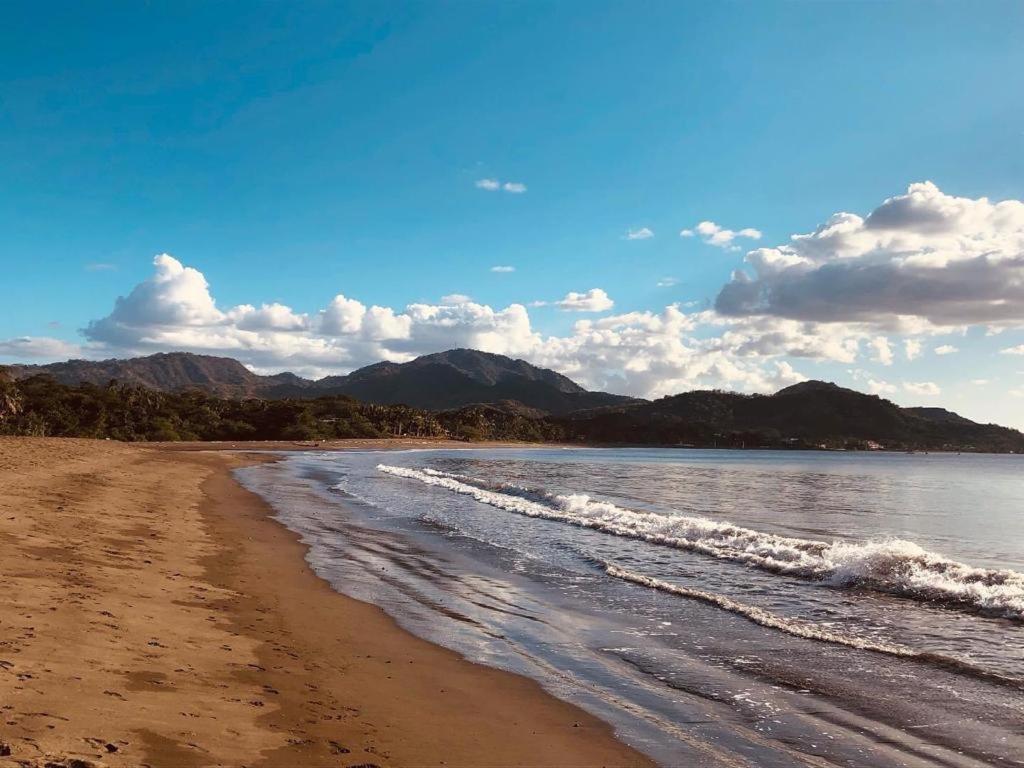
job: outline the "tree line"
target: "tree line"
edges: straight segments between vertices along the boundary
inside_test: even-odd
[[[306,399],[265,400],[220,398],[198,391],[166,393],[113,381],[103,387],[89,384],[68,386],[41,375],[15,381],[0,376],[0,434],[93,438],[132,441],[292,440],[297,441],[361,438],[411,437],[477,440],[548,441],[563,439],[565,431],[556,424],[482,405],[435,413],[400,405],[367,404],[343,395]]]

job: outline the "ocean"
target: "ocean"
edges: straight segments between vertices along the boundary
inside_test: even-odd
[[[611,723],[621,738],[668,766],[949,766],[1024,765],[1024,456],[649,449],[505,449],[287,453],[283,461],[236,470],[241,483],[270,502],[280,521],[303,537],[312,568],[340,592],[379,605],[411,632],[456,650],[471,660],[521,673]]]

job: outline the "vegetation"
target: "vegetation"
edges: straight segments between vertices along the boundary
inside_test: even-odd
[[[124,383],[66,385],[42,375],[13,380],[0,372],[0,434],[105,438],[127,441],[291,440],[302,441],[354,438],[410,437],[602,444],[750,448],[936,450],[1024,452],[1024,433],[1009,428],[978,424],[938,408],[904,409],[884,399],[820,382],[807,382],[770,395],[744,395],[714,391],[690,392],[650,402],[642,401],[554,416],[516,402],[467,406],[437,413],[407,406],[365,403],[344,395],[275,399],[217,397],[204,391],[164,392]]]
[[[63,385],[44,375],[18,380],[0,379],[0,434],[105,438],[126,441],[231,440],[322,440],[346,438],[411,437],[447,437],[466,440],[555,440],[561,437],[557,427],[540,420],[506,412],[490,406],[473,406],[441,413],[432,413],[402,405],[365,404],[346,396],[276,400],[219,398],[197,390],[171,394],[114,382],[104,386],[85,384],[74,386]]]

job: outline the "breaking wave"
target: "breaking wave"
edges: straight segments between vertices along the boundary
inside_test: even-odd
[[[836,587],[859,587],[922,601],[940,603],[1019,621],[1024,620],[1024,574],[1011,570],[976,568],[928,551],[913,542],[899,539],[860,543],[830,542],[779,536],[701,517],[631,510],[581,494],[554,494],[507,484],[490,485],[479,479],[427,469],[414,469],[379,464],[378,471],[463,494],[494,507],[532,517],[554,520],[611,534],[682,549],[772,572],[815,580]]]
[[[609,576],[670,594],[706,603],[743,617],[759,625],[781,631],[793,636],[906,658],[1020,690],[1024,690],[1024,681],[988,670],[964,660],[933,652],[916,650],[907,646],[851,636],[809,623],[786,618],[756,606],[749,605],[725,596],[701,590],[681,586],[621,568],[604,562],[603,567]]]

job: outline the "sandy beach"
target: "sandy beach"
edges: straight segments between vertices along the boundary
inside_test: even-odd
[[[79,440],[13,438],[0,440],[0,765],[78,768],[93,766],[539,766],[648,766],[649,760],[617,741],[609,727],[568,703],[555,699],[530,680],[470,663],[451,652],[409,635],[377,608],[337,594],[309,570],[296,537],[271,519],[263,502],[234,483],[229,468],[268,457],[238,454],[229,446],[202,451]]]

